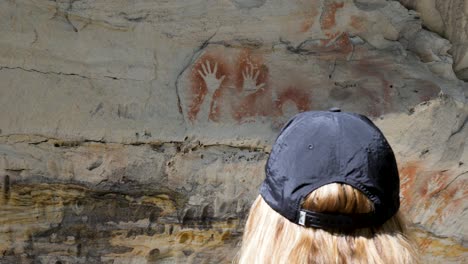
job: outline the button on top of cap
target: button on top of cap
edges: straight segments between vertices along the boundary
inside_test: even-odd
[[[333,107],[329,109],[329,111],[334,112],[341,112],[341,109],[337,107]]]

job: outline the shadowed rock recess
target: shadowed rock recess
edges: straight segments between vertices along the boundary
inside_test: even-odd
[[[458,77],[466,81],[468,80],[468,28],[467,24],[468,20],[468,2],[465,0],[399,0],[402,4],[419,12],[424,25],[429,29],[437,33],[451,41],[452,45],[450,52],[453,56],[454,63],[453,68]]]
[[[276,134],[289,117],[301,111],[327,109],[333,106],[368,115],[384,132],[395,151],[401,175],[402,207],[422,253],[422,263],[467,263],[468,127],[467,84],[458,78],[465,76],[462,52],[467,43],[465,37],[453,38],[457,20],[451,11],[444,12],[440,19],[453,21],[441,24],[436,16],[424,28],[418,12],[408,10],[397,1],[372,0],[336,1],[327,0],[307,1],[254,0],[132,1],[75,0],[0,1],[0,263],[230,263],[237,253],[246,217],[264,176],[264,166]],[[457,43],[455,47],[438,33]],[[431,1],[442,11],[439,1]],[[401,1],[408,5],[420,1]]]

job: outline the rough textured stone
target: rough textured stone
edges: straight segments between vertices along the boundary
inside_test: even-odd
[[[409,8],[417,10],[420,14],[425,26],[431,30],[450,40],[452,43],[452,47],[450,51],[454,59],[454,65],[453,65],[455,72],[460,79],[468,80],[468,29],[467,25],[468,17],[468,2],[464,0],[400,0],[400,2]]]
[[[467,85],[456,76],[452,68],[451,42],[423,28],[416,12],[408,10],[395,1],[278,1],[135,1],[131,6],[125,1],[19,1],[0,2],[0,242],[0,263],[230,263],[237,251],[246,215],[264,176],[264,165],[276,134],[289,117],[300,111],[326,109],[333,106],[369,115],[384,132],[395,150],[401,173],[403,209],[420,246],[423,262],[452,263],[466,262],[468,153],[465,145],[468,131]]]

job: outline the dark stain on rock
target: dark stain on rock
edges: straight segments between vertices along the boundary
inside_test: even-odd
[[[189,256],[194,253],[193,252],[192,250],[191,250],[184,250],[182,251],[185,256]]]
[[[128,14],[124,12],[120,12],[119,15],[120,15],[126,20],[130,22],[134,22],[136,23],[145,21],[148,18],[149,14],[150,13],[138,14]]]
[[[182,219],[182,226],[186,228],[194,228],[196,225],[197,220],[195,215],[196,211],[194,208],[189,208],[185,213]]]
[[[196,236],[189,231],[180,233],[180,228],[196,228],[200,230],[212,230],[215,223],[225,224],[224,220],[215,218],[213,205],[209,204],[204,206],[193,206],[187,209],[182,217],[178,219],[178,214],[188,208],[186,195],[146,184],[138,184],[134,182],[111,185],[103,184],[92,188],[75,183],[60,184],[41,181],[33,184],[15,181],[14,186],[9,183],[3,185],[10,186],[9,191],[15,199],[15,209],[27,212],[32,208],[44,209],[37,221],[28,222],[25,231],[30,230],[31,234],[24,244],[19,261],[15,256],[20,254],[11,249],[11,257],[7,256],[9,249],[0,253],[0,263],[54,263],[58,261],[65,263],[103,263],[102,256],[130,254],[136,249],[132,246],[119,246],[112,242],[115,239],[131,240],[138,236],[150,236],[167,235],[172,236],[180,243],[185,244],[195,240]],[[154,248],[147,256],[148,263],[156,263],[161,260],[174,256]],[[235,230],[222,230],[218,228],[216,232],[223,234],[223,241],[230,241],[236,232]],[[186,256],[195,257],[190,248],[184,248],[185,252],[179,252]],[[150,222],[143,226],[139,220],[146,220]],[[160,206],[159,199],[167,199]],[[238,228],[236,220],[230,221]],[[235,208],[235,201],[230,210]],[[35,217],[35,212],[30,213]]]
[[[159,216],[159,212],[153,211],[152,211],[149,216],[149,220],[151,223],[156,222]]]
[[[237,8],[242,9],[248,9],[261,7],[267,1],[265,0],[231,0],[231,1]]]
[[[9,251],[4,251],[0,257],[0,263],[10,264],[11,263],[24,263],[21,261],[24,261],[24,257],[23,257],[19,255],[14,255],[14,253]]]
[[[129,105],[126,105],[118,104],[117,111],[117,115],[119,118],[134,119],[135,119],[135,116],[134,116],[129,108]]]
[[[153,143],[151,143],[149,144],[152,150],[159,153],[164,153],[166,148],[163,144]]]
[[[344,100],[348,98],[352,95],[351,91],[347,89],[344,89],[344,87],[334,86],[330,91],[330,97],[337,100]]]
[[[113,235],[111,228],[97,228],[82,224],[67,225],[61,224],[56,227],[45,231],[34,234],[31,239],[32,245],[29,254],[36,259],[40,256],[54,255],[63,252],[64,249],[68,254],[77,258],[86,260],[86,263],[100,263],[101,256],[112,253],[125,253],[130,252],[132,248],[120,246],[113,246],[109,242]],[[51,237],[56,238],[51,241]]]
[[[154,262],[158,260],[159,258],[160,260],[160,250],[157,248],[152,249],[150,252],[149,252],[147,257],[147,261],[152,262]]]
[[[99,159],[90,164],[87,168],[87,170],[91,171],[101,166],[103,162],[102,159]]]
[[[214,219],[214,210],[212,206],[211,205],[207,205],[203,208],[200,222],[200,228],[204,229],[208,229],[212,227],[212,223]]]
[[[5,175],[4,179],[3,188],[3,192],[4,200],[7,201],[10,199],[10,177],[9,175]]]
[[[425,149],[421,151],[419,157],[423,157],[424,156],[428,153],[429,153],[429,149]]]
[[[93,116],[99,112],[103,107],[103,103],[101,101],[93,111],[90,111],[91,116]]]
[[[153,226],[151,230],[153,230],[155,234],[163,234],[165,231],[165,225],[163,224],[158,223],[159,224],[155,224],[157,225]]]
[[[357,8],[361,10],[367,11],[371,11],[379,9],[384,7],[388,4],[386,2],[382,3],[374,1],[364,0],[353,0],[354,3]]]
[[[219,209],[220,213],[222,213],[226,212],[227,204],[226,202],[222,202]]]
[[[82,244],[80,243],[78,244],[77,245],[77,256],[81,256],[82,248]]]
[[[77,147],[81,145],[84,142],[76,141],[57,141],[54,143],[54,147],[69,148]]]
[[[143,235],[147,232],[146,231],[144,228],[133,228],[129,230],[128,231],[126,235],[127,238],[130,238]]]
[[[103,224],[109,222],[117,223],[121,221],[123,222],[136,221],[143,219],[150,219],[150,215],[153,220],[156,220],[162,210],[158,207],[154,205],[138,204],[129,202],[122,194],[117,194],[109,193],[111,194],[99,195],[94,195],[91,197],[87,197],[81,201],[83,205],[83,212],[78,216],[75,215],[70,207],[66,207],[63,222],[71,223],[82,222],[83,216],[87,216],[88,221],[90,225]]]
[[[134,236],[139,235],[147,235],[151,236],[157,233],[164,233],[165,229],[164,223],[158,222],[162,209],[155,204],[142,201],[140,197],[159,197],[163,194],[171,199],[177,199],[178,195],[167,191],[155,190],[154,185],[151,189],[144,185],[120,186],[122,190],[112,189],[112,191],[91,189],[75,184],[27,184],[17,182],[10,187],[3,188],[3,193],[15,193],[17,209],[27,210],[32,207],[42,208],[47,207],[54,210],[54,214],[60,212],[61,222],[50,225],[49,229],[33,232],[25,243],[24,253],[20,262],[34,263],[41,262],[53,263],[60,261],[67,263],[71,260],[81,263],[102,263],[101,256],[109,254],[121,254],[130,252],[134,249],[130,247],[110,245],[113,237],[120,235]],[[135,222],[146,218],[151,221],[148,227],[136,227],[130,223],[123,227],[118,225],[122,222]],[[9,257],[5,257],[5,251],[0,256],[0,263],[20,263]],[[9,177],[3,180],[4,186],[11,186]],[[169,200],[169,202],[178,203],[174,200]]]

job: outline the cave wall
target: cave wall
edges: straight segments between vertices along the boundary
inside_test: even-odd
[[[424,26],[451,41],[452,46],[449,52],[453,57],[454,62],[453,67],[455,72],[460,79],[467,81],[468,77],[468,1],[464,0],[401,0],[399,1],[407,7],[417,11],[420,15],[423,22]]]
[[[55,0],[7,0],[0,3],[0,263],[230,263],[237,252],[248,210],[264,177],[264,166],[275,137],[282,125],[297,112],[340,107],[344,110],[366,114],[381,128],[395,151],[401,175],[402,207],[421,251],[423,262],[442,263],[463,263],[467,257],[467,227],[468,127],[467,84],[458,78],[453,69],[452,43],[435,30],[422,24],[419,13],[407,9],[397,1],[372,0],[336,1],[225,0],[123,1]]]

